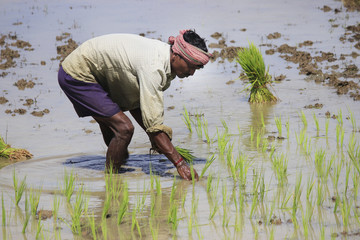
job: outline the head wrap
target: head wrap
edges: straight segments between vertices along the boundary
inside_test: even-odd
[[[185,59],[192,64],[197,65],[204,65],[208,63],[209,59],[212,55],[210,53],[206,52],[199,48],[185,41],[183,37],[184,33],[188,31],[189,30],[181,30],[180,33],[181,34],[176,37],[172,36],[169,37],[169,42],[172,46],[172,48],[173,52],[179,55]]]

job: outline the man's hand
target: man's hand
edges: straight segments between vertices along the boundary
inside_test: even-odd
[[[186,180],[192,180],[191,169],[186,163],[184,160],[176,166],[178,172],[181,177]],[[200,180],[199,179],[198,175],[195,169],[193,167],[193,173],[196,180]]]

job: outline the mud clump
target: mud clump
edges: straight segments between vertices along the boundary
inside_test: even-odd
[[[19,49],[23,49],[27,51],[31,51],[34,50],[29,42],[17,39],[17,35],[7,34],[8,35],[1,34],[0,37],[0,45],[1,49],[0,62],[0,69],[4,70],[10,68],[15,67],[16,65],[15,59],[20,57],[19,51],[13,49],[10,47],[14,47]],[[16,40],[15,42],[9,43],[9,41],[14,41],[12,40]]]
[[[46,114],[50,113],[50,110],[49,109],[45,109],[41,111],[35,111],[31,112],[32,115],[38,117],[42,117]]]
[[[18,87],[19,90],[24,90],[26,88],[33,88],[35,85],[35,83],[31,80],[28,81],[24,79],[22,79],[18,80],[15,84],[14,82],[14,86]]]
[[[65,40],[65,43],[67,44],[63,45],[57,46],[57,52],[58,56],[55,58],[58,60],[60,60],[60,64],[70,53],[78,47],[78,44],[71,38],[69,37],[72,36],[68,33],[64,33],[60,36],[57,36],[56,39],[57,41],[61,41]]]
[[[267,39],[277,39],[281,37],[281,34],[277,32],[267,35]]]
[[[0,97],[0,104],[4,104],[8,102],[8,100],[4,97]]]
[[[350,11],[360,11],[360,1],[358,0],[344,0],[342,1],[345,7]]]

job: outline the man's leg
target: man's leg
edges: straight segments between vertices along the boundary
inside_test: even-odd
[[[128,152],[127,148],[132,138],[134,131],[134,127],[129,118],[122,112],[118,112],[118,113],[109,118],[101,117],[92,117],[99,123],[104,139],[105,143],[107,144],[108,148],[106,156],[106,166],[107,170],[112,164],[114,170],[117,171],[125,161],[128,157]]]

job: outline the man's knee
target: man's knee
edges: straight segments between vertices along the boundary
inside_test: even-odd
[[[134,126],[130,121],[125,123],[115,125],[115,137],[122,139],[126,141],[130,141],[133,135],[134,131]]]

